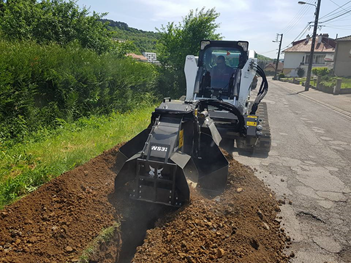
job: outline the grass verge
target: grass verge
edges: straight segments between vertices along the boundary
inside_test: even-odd
[[[35,190],[36,188],[63,173],[86,162],[106,150],[111,148],[117,144],[129,140],[149,125],[151,113],[155,108],[150,106],[124,114],[114,113],[106,116],[83,118],[73,123],[69,124],[62,121],[60,128],[52,131],[42,130],[35,134],[30,135],[23,143],[6,146],[6,144],[0,145],[0,209],[18,198]]]

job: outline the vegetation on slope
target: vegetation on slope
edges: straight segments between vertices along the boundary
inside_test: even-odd
[[[260,61],[266,61],[269,62],[274,60],[270,58],[263,55],[257,54],[257,59]]]
[[[99,20],[107,24],[113,38],[117,41],[129,41],[133,43],[134,47],[133,51],[138,54],[140,54],[143,52],[156,52],[156,46],[157,42],[160,37],[160,33],[149,31],[145,31],[130,27],[126,23],[105,19],[101,19]]]

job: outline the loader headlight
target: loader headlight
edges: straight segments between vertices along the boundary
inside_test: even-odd
[[[263,130],[262,129],[262,125],[257,125],[256,129],[259,131]]]

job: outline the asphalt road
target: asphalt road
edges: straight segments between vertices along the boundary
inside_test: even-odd
[[[324,102],[308,98],[308,92],[299,93],[296,89],[305,90],[302,86],[291,89],[292,85],[277,81],[270,81],[270,89],[265,100],[267,104],[272,137],[272,148],[268,158],[248,157],[233,153],[235,159],[258,170],[254,173],[270,188],[277,194],[278,199],[285,200],[285,205],[281,206],[281,221],[283,227],[292,239],[292,244],[286,253],[294,252],[295,256],[291,262],[296,263],[314,263],[351,262],[351,119],[351,111],[349,117],[342,109],[338,110],[338,100],[345,99],[344,95],[335,96],[328,95],[336,106],[328,107],[328,97],[324,96]]]

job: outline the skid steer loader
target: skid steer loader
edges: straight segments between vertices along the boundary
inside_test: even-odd
[[[270,149],[270,137],[266,109],[259,104],[268,90],[268,83],[262,69],[258,66],[254,51],[248,51],[248,41],[217,41],[203,40],[200,44],[199,56],[187,55],[185,63],[185,71],[187,87],[186,95],[184,100],[172,100],[166,97],[152,114],[150,126],[120,148],[115,183],[115,191],[127,186],[128,195],[133,199],[179,207],[190,199],[189,180],[202,190],[215,194],[221,193],[224,189],[226,184],[228,171],[228,162],[220,150],[219,146],[223,138],[225,143],[235,145],[239,151],[258,151],[264,154],[268,153]],[[250,92],[252,88],[252,82],[256,75],[260,75],[263,79],[255,100],[250,101]]]

